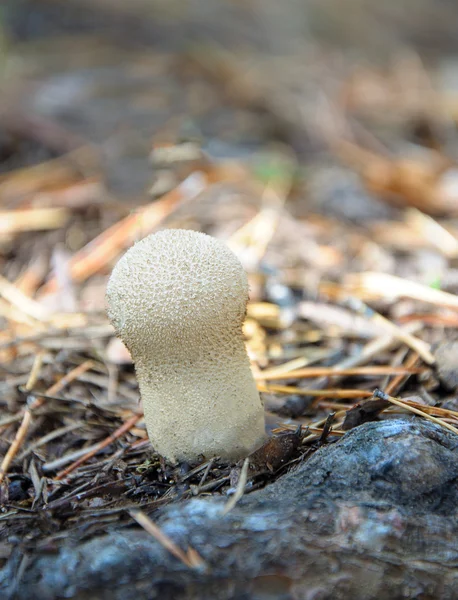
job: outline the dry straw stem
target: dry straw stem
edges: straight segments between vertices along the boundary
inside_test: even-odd
[[[312,362],[318,362],[322,357],[326,358],[328,354],[327,350],[322,353],[318,353],[313,359],[303,356],[291,360],[274,367],[261,371],[258,369],[254,371],[255,379],[267,380],[272,375],[285,375],[296,370],[304,368]]]
[[[47,399],[38,397],[25,410],[21,424],[11,445],[0,466],[0,483],[2,482],[13,460],[27,435],[32,419],[32,411],[40,407]],[[70,383],[76,379],[83,373],[93,367],[94,363],[92,360],[88,360],[71,371],[60,380],[47,389],[44,395],[54,395],[59,392]],[[35,360],[27,383],[25,388],[28,392],[34,387],[42,364],[43,357],[43,353],[39,353]]]
[[[130,430],[143,416],[143,414],[135,414],[129,419],[112,434],[104,439],[91,450],[56,475],[56,480],[61,480],[98,453],[99,452],[106,447],[110,445]]]
[[[266,393],[275,393],[294,394],[308,396],[339,398],[359,398],[370,397],[373,395],[371,391],[355,389],[324,389],[320,390],[306,389],[290,386],[274,385],[269,385],[258,383],[257,385],[258,391]]]
[[[397,345],[399,342],[398,338],[391,334],[388,334],[374,339],[367,343],[363,348],[361,352],[352,356],[346,358],[337,365],[334,366],[334,369],[341,369],[354,368],[365,364],[375,357]],[[416,322],[407,325],[401,328],[404,332],[411,333],[415,333],[420,327],[420,323]],[[334,383],[337,376],[334,374]]]
[[[403,400],[404,403],[423,412],[433,416],[443,417],[458,421],[458,412],[447,409],[442,408],[433,406],[423,405],[414,401],[408,400]]]
[[[106,198],[106,191],[104,185],[96,178],[89,178],[75,182],[71,182],[67,185],[60,188],[37,193],[33,198],[33,205],[37,207],[42,206],[50,208],[54,208],[79,209],[99,203]]]
[[[347,377],[345,376],[388,375],[397,375],[402,376],[406,375],[419,374],[425,372],[426,368],[417,368],[405,366],[401,367],[387,366],[373,366],[349,368],[321,367],[311,367],[283,373],[260,372],[255,375],[255,379],[262,381],[269,381],[285,379],[301,379],[325,376],[329,377],[336,376]]]
[[[384,394],[379,397],[381,397],[398,406],[425,418],[426,419],[443,427],[458,435],[458,428],[455,427],[442,419],[434,417],[429,414],[423,410],[421,410],[411,405],[411,403],[407,403],[391,396]]]
[[[185,552],[180,548],[142,511],[138,509],[132,509],[128,511],[131,517],[146,531],[151,535],[167,550],[174,556],[189,568],[200,570],[206,570],[207,566],[202,557],[198,554],[196,550],[191,547]]]
[[[246,458],[241,469],[237,486],[236,491],[226,504],[223,510],[223,515],[225,515],[233,509],[237,503],[243,496],[248,476],[249,458]]]
[[[389,320],[385,317],[378,313],[374,312],[372,317],[374,321],[383,325],[386,329],[390,330],[403,342],[413,350],[420,355],[423,360],[429,365],[435,364],[435,359],[430,350],[430,345],[422,340],[409,333],[407,333],[399,326]]]
[[[104,268],[110,263],[127,247],[137,240],[151,232],[182,203],[198,196],[204,189],[206,182],[201,173],[193,173],[178,186],[159,200],[142,207],[132,214],[126,217],[103,232],[74,255],[69,262],[70,275],[73,281],[80,282],[84,281]],[[57,278],[53,277],[40,289],[40,296],[56,292],[58,288]]]
[[[306,427],[306,429],[314,434],[321,434],[323,433],[325,429],[324,428],[320,428],[309,426],[310,427]],[[342,430],[331,428],[332,429],[328,432],[331,434],[340,437],[344,436],[347,432]]]
[[[458,424],[458,412],[443,408],[425,405],[409,400],[404,399],[403,402],[409,406],[416,408],[430,415],[446,418]],[[319,406],[324,409],[339,410],[344,406],[341,403],[325,401],[320,401],[314,406]],[[350,410],[357,405],[345,405],[346,410]],[[397,409],[393,406],[390,410],[397,411]]]
[[[2,298],[0,298],[0,315],[9,321],[18,324],[22,325],[26,325],[33,328],[40,328],[41,326],[37,321],[20,310],[10,304]],[[4,332],[2,332],[1,337],[4,337]]]
[[[378,337],[372,340],[365,345],[360,353],[345,359],[335,368],[351,368],[360,366],[368,362],[373,358],[386,351],[389,350],[399,342],[399,338],[392,333]],[[408,324],[400,328],[403,332],[412,334],[419,330],[421,326],[419,322]]]
[[[69,211],[63,208],[34,208],[30,209],[5,211],[0,211],[0,235],[16,234],[17,233],[30,231],[58,229],[66,224],[70,216]]]
[[[81,457],[86,455],[92,450],[97,448],[100,445],[98,443],[67,453],[60,457],[45,463],[42,466],[42,471],[46,473],[55,471],[67,464],[75,461]]]
[[[24,198],[28,201],[38,193],[54,189],[58,186],[64,186],[75,181],[75,169],[67,162],[59,158],[32,166],[24,167],[2,175],[0,178],[0,190],[3,201],[16,204],[23,202]]]
[[[326,282],[320,285],[320,291],[321,291],[333,297],[347,300],[353,305],[357,312],[361,313],[370,317],[373,322],[381,326],[420,355],[425,362],[430,365],[435,364],[435,359],[430,350],[430,345],[413,335],[408,330],[397,325],[388,319],[367,306],[361,299],[360,296],[364,296],[361,285],[355,285],[349,289],[348,282],[356,281],[371,273],[365,273],[347,276],[345,285],[341,286],[337,284]],[[379,289],[390,289],[387,283],[382,281],[378,282],[378,276],[385,277],[384,274],[375,273],[372,283],[379,296],[384,294],[379,292]],[[348,296],[351,291],[352,296]],[[395,278],[402,282],[403,280]],[[388,293],[387,296],[392,297]]]
[[[7,280],[7,279],[0,275],[0,295],[14,307],[29,317],[38,321],[46,321],[49,315],[47,310],[40,304],[27,296],[13,284]]]
[[[76,422],[69,425],[61,427],[50,432],[42,437],[36,442],[28,445],[28,446],[18,457],[18,461],[22,460],[29,455],[36,449],[41,447],[49,442],[77,429],[82,428],[83,424],[80,422]]]
[[[392,300],[402,298],[407,298],[435,305],[454,309],[458,309],[458,296],[444,291],[434,289],[422,284],[415,282],[406,280],[396,276],[383,273],[371,272],[352,274],[345,279],[345,289],[357,295],[366,296],[373,298],[382,298]]]
[[[281,208],[264,207],[249,222],[245,224],[227,240],[227,244],[237,255],[243,247],[244,252],[250,250],[255,263],[259,264],[266,252],[269,244],[277,228],[281,213]]]

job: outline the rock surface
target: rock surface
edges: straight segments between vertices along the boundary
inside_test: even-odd
[[[145,531],[126,527],[80,544],[69,539],[57,553],[31,555],[19,581],[16,577],[22,558],[19,549],[0,573],[0,596],[21,599],[48,600],[62,598],[126,600],[142,598],[272,600],[317,599],[392,600],[410,598],[454,600],[458,595],[458,438],[433,424],[417,419],[394,419],[363,425],[351,431],[337,443],[324,446],[308,460],[264,489],[245,496],[231,512],[222,517],[223,499],[198,499],[168,506],[157,521],[162,530],[182,548],[193,547],[203,558],[207,566],[205,571],[191,570],[170,554]]]

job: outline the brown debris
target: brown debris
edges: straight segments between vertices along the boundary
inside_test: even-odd
[[[369,400],[362,404],[357,404],[347,411],[345,417],[342,427],[343,430],[349,430],[364,423],[376,420],[380,412],[384,410],[390,406],[389,401],[382,399],[376,400]]]
[[[264,443],[262,447],[257,450],[249,456],[249,476],[253,476],[268,472],[274,473],[288,462],[294,455],[295,450],[299,447],[302,437],[300,427],[299,430],[291,433],[288,432],[273,436]]]

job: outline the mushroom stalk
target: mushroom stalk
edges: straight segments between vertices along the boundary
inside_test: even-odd
[[[242,327],[248,299],[248,284],[246,275],[238,259],[224,244],[205,234],[184,230],[167,230],[149,236],[133,246],[115,266],[107,287],[108,314],[118,334],[131,352],[139,382],[148,434],[155,450],[171,461],[194,460],[202,454],[206,457],[217,456],[235,460],[247,455],[263,442],[265,435],[263,406],[253,378],[242,334]]]

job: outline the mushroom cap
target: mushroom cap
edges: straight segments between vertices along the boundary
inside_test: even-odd
[[[118,334],[134,355],[137,346],[157,338],[158,332],[165,330],[169,336],[179,335],[180,339],[202,336],[202,329],[214,330],[239,328],[245,316],[248,297],[248,282],[243,267],[232,251],[220,241],[203,233],[187,230],[174,229],[161,231],[144,238],[129,249],[116,265],[109,280],[107,288],[108,314]]]

